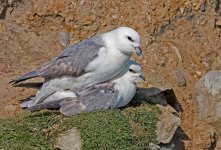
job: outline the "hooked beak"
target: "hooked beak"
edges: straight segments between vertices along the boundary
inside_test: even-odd
[[[142,51],[141,47],[135,47],[137,56],[140,57],[143,55],[142,52]]]
[[[139,77],[141,82],[145,82],[146,80],[144,76],[140,75]]]

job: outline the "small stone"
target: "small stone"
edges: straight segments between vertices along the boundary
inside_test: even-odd
[[[156,65],[158,65],[162,67],[165,66],[165,61],[164,60],[160,60],[156,62]]]
[[[217,18],[216,18],[215,22],[215,26],[216,26],[220,27],[221,25],[221,17]]]
[[[80,24],[86,26],[91,24],[96,20],[96,16],[89,16],[85,17],[81,22],[80,20]]]
[[[182,87],[186,86],[186,79],[184,74],[183,71],[178,69],[178,70],[173,71],[172,73],[175,80],[177,84],[177,85]]]
[[[206,10],[206,6],[207,7],[206,1],[203,1],[200,7],[200,11],[203,12],[207,11]]]
[[[32,14],[28,14],[27,17],[27,21],[33,21],[34,20],[34,16]]]
[[[142,63],[145,64],[147,64],[147,60],[143,59]]]
[[[82,6],[85,4],[85,0],[81,0],[80,3],[81,7]]]
[[[95,24],[94,24],[90,26],[88,26],[87,30],[96,32],[99,28],[99,25]]]
[[[113,20],[114,19],[117,19],[118,17],[118,15],[116,14],[114,15],[112,15]]]
[[[205,25],[206,23],[206,21],[204,20],[199,24],[201,25]]]
[[[202,76],[202,72],[198,71],[196,71],[197,76],[200,76],[198,77]]]
[[[69,45],[70,43],[70,34],[67,32],[63,32],[65,31],[59,33],[59,41],[61,45],[65,47]]]
[[[149,143],[148,149],[151,150],[160,150],[160,148],[157,144],[151,143]]]
[[[199,10],[201,5],[200,4],[199,2],[194,8],[195,11],[198,11]]]
[[[182,6],[180,9],[181,14],[184,14],[184,8]]]
[[[10,111],[15,111],[16,110],[16,106],[14,105],[7,105],[6,107],[5,105],[5,110]]]
[[[0,34],[4,32],[5,30],[5,28],[3,24],[1,22],[0,25]]]
[[[75,12],[71,11],[69,11],[64,14],[65,18],[65,20],[66,22],[73,21],[73,20],[75,17]]]
[[[66,132],[67,133],[60,134],[54,147],[54,149],[69,150],[80,150],[81,148],[81,144],[82,146],[81,141],[80,134],[76,128],[72,128],[72,129]]]

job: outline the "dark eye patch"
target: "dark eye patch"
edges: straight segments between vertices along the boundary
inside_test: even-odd
[[[134,42],[134,40],[129,36],[127,36],[127,39],[132,42]]]
[[[132,69],[129,69],[129,72],[135,73],[137,72]]]

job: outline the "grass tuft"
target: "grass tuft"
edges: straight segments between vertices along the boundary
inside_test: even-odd
[[[156,122],[159,111],[156,107],[148,104],[143,104],[138,107],[129,107],[122,110],[112,110],[100,111],[77,115],[79,116],[71,117],[67,118],[61,115],[58,115],[52,112],[46,113],[38,112],[33,114],[29,114],[11,119],[5,120],[0,120],[0,149],[8,150],[39,149],[53,149],[53,145],[58,135],[59,134],[72,128],[72,127],[76,127],[80,132],[81,138],[83,143],[82,148],[86,150],[89,149],[91,150],[96,149],[116,149],[139,150],[146,149],[150,142],[154,142],[156,138]]]

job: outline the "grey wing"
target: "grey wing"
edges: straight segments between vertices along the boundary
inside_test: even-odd
[[[59,77],[64,75],[68,75],[77,77],[85,73],[85,69],[90,62],[96,58],[101,47],[105,47],[101,38],[100,36],[85,40],[79,43],[69,47],[64,50],[58,57],[47,64],[39,68],[37,72],[41,76],[45,78],[52,78]]]
[[[99,89],[85,95],[86,96],[81,96],[77,98],[74,98],[74,100],[65,100],[60,102],[60,112],[66,116],[71,116],[84,112],[89,112],[102,109],[112,109],[116,107],[116,102],[118,95],[118,91],[113,88],[107,88],[103,89]]]
[[[112,89],[105,89],[107,90],[103,91],[98,90],[86,95],[87,96],[74,97],[70,97],[52,101],[38,104],[30,107],[28,107],[24,110],[31,111],[36,111],[46,109],[59,109],[60,107],[60,112],[66,116],[71,116],[76,115],[83,112],[89,112],[102,109],[111,109],[116,107],[115,102],[117,98],[118,91],[117,90],[113,91]]]
[[[64,101],[65,100],[69,100],[74,98],[63,98],[65,99],[61,99],[48,102],[44,103],[42,103],[29,107],[28,107],[24,110],[29,111],[33,111],[31,112],[45,109],[59,109],[60,107],[60,102]]]
[[[85,71],[85,69],[90,62],[96,58],[101,47],[105,47],[105,45],[101,37],[97,36],[89,39],[87,39],[81,42],[66,48],[60,55],[49,62],[36,69],[29,72],[21,76],[14,80],[10,81],[10,83],[16,84],[22,81],[33,78],[37,77],[52,78],[59,77],[65,75],[75,76],[76,77],[82,75]]]
[[[89,87],[91,88],[86,89],[77,96],[79,97],[70,97],[59,99],[53,101],[40,103],[33,106],[29,107],[26,108],[27,111],[35,111],[45,109],[59,109],[60,107],[60,112],[65,115],[67,116],[71,116],[84,112],[90,112],[95,110],[104,109],[115,108],[116,106],[116,102],[118,95],[118,91],[114,89],[114,85],[110,83],[110,86],[99,86],[98,88],[95,86]]]

